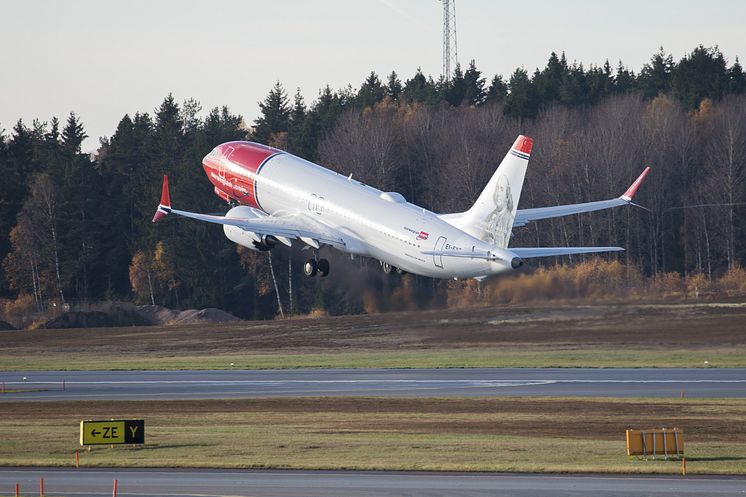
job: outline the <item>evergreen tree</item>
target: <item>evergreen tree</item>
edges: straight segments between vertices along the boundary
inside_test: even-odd
[[[446,101],[453,106],[459,106],[464,102],[467,96],[467,84],[459,63],[457,64],[451,80],[447,81],[441,80],[440,85]]]
[[[662,47],[652,58],[650,63],[644,65],[637,79],[638,86],[643,91],[645,98],[651,98],[670,90],[671,86],[671,79],[675,65],[670,54],[667,55]]]
[[[566,58],[563,51],[561,58],[557,56],[556,52],[552,52],[548,60],[547,65],[541,72],[538,71],[533,75],[532,82],[536,90],[537,98],[544,104],[551,102],[560,100],[560,88],[566,80],[568,76],[568,68]]]
[[[308,158],[313,157],[313,134],[310,128],[307,109],[299,87],[294,98],[294,103],[290,115],[289,122],[288,151],[301,157]]]
[[[566,105],[573,106],[586,105],[589,101],[589,90],[586,75],[582,65],[574,64],[563,74],[561,85],[559,89],[559,94],[560,102]]]
[[[239,115],[232,114],[226,105],[220,108],[216,107],[211,110],[206,117],[203,124],[202,135],[202,144],[203,150],[209,150],[222,143],[230,141],[242,140],[246,140],[246,133],[243,128],[244,128],[243,118]]]
[[[104,268],[104,262],[100,256],[102,225],[107,222],[108,214],[101,206],[105,204],[105,197],[101,187],[100,177],[90,157],[81,151],[81,144],[87,136],[82,123],[75,114],[71,113],[61,134],[61,159],[63,164],[64,178],[60,194],[60,252],[62,279],[66,294],[79,299],[100,298],[104,291],[97,276]]]
[[[269,143],[273,134],[288,131],[290,112],[288,97],[281,83],[277,81],[265,99],[259,103],[261,114],[255,121],[252,136],[252,140],[265,144]]]
[[[619,62],[614,80],[613,88],[616,93],[625,93],[631,91],[636,88],[636,80],[634,72],[630,71],[620,60]]]
[[[383,86],[376,73],[372,71],[360,87],[356,97],[356,105],[360,108],[371,107],[382,100],[386,95],[386,88]]]
[[[13,191],[11,190],[18,187],[6,179],[0,183],[0,261],[2,261],[10,251],[10,234],[14,221],[14,217],[11,217]],[[9,178],[11,175],[11,170],[6,141],[5,131],[0,124],[0,175],[4,178]],[[7,281],[2,267],[0,264],[0,296],[4,296],[8,295]]]
[[[586,80],[588,88],[588,102],[595,103],[599,101],[603,98],[612,93],[614,82],[612,70],[608,59],[602,67],[592,66],[586,74]]]
[[[538,92],[530,79],[525,69],[519,67],[511,76],[509,83],[509,93],[506,99],[505,112],[507,115],[524,118],[532,118],[536,116],[539,103]]]
[[[386,93],[388,97],[395,101],[398,101],[403,89],[402,84],[394,70],[388,77],[388,83],[386,89]]]
[[[737,56],[735,62],[728,72],[729,85],[728,86],[728,92],[734,94],[743,94],[746,89],[746,76]]]
[[[432,78],[426,78],[419,67],[416,74],[410,79],[405,82],[402,94],[405,101],[410,103],[414,102],[432,104],[436,103],[438,93]]]
[[[504,102],[507,96],[508,92],[508,85],[504,80],[501,75],[495,75],[492,80],[490,85],[487,91],[486,98],[486,102]]]
[[[88,137],[84,130],[83,125],[76,114],[73,111],[68,118],[67,123],[61,135],[61,152],[69,156],[77,155],[81,153],[81,147],[83,140]]]
[[[687,108],[692,109],[697,108],[702,100],[706,98],[717,101],[728,90],[729,82],[727,67],[723,55],[717,47],[707,49],[700,44],[691,54],[682,58],[675,68],[672,78],[671,84],[673,92]]]
[[[484,102],[486,97],[485,84],[485,79],[481,77],[481,72],[476,68],[474,60],[471,60],[468,68],[464,75],[465,91],[464,101],[469,105],[474,106],[480,105]]]

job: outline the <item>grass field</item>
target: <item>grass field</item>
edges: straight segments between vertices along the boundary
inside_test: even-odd
[[[671,473],[680,472],[680,461],[644,460],[625,456],[625,428],[678,427],[684,429],[688,473],[746,474],[746,433],[741,429],[746,423],[746,400],[683,399],[654,401],[647,399],[562,399],[552,398],[472,399],[294,398],[278,399],[188,401],[0,402],[0,431],[3,441],[0,465],[25,466],[30,465],[71,466],[78,449],[83,467],[197,467],[497,471]],[[141,447],[97,447],[89,452],[78,447],[78,426],[80,419],[108,419],[113,417],[146,419],[146,445]]]
[[[3,332],[0,336],[0,370],[172,369],[287,368],[314,367],[372,367],[395,368],[449,367],[703,367],[708,360],[708,367],[746,367],[746,304],[739,303],[653,304],[598,305],[508,306],[320,318],[203,325]]]
[[[360,352],[336,350],[325,353],[291,353],[229,354],[206,356],[144,356],[106,355],[102,356],[79,353],[72,357],[49,356],[17,357],[0,357],[0,370],[12,371],[33,370],[170,370],[259,369],[332,368],[444,368],[519,367],[658,367],[706,367],[718,367],[723,368],[746,367],[746,353],[741,349],[712,347],[695,349],[617,349],[597,347],[587,349],[570,347],[563,349],[537,346],[470,349],[431,349],[419,351],[402,351]]]

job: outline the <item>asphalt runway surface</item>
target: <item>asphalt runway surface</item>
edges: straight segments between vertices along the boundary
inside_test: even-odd
[[[39,478],[44,478],[46,496],[63,495],[70,497],[110,494],[116,478],[119,496],[254,496],[281,497],[302,495],[308,497],[435,496],[513,496],[517,497],[540,496],[638,496],[642,495],[669,496],[746,496],[746,479],[734,477],[581,475],[385,472],[358,472],[247,470],[163,470],[97,469],[87,470],[34,468],[24,469],[0,468],[0,492],[11,496],[18,481],[22,494],[31,495],[39,491]]]
[[[33,371],[0,373],[0,380],[6,389],[28,391],[1,395],[0,400],[77,400],[116,399],[129,400],[325,396],[445,397],[518,396],[667,397],[746,398],[746,369],[601,369],[571,368],[543,369],[478,368],[474,369],[344,369],[179,371]]]

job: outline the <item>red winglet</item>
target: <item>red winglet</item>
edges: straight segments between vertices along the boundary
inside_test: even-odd
[[[170,210],[171,206],[170,202],[170,198],[168,186],[168,180],[167,175],[164,175],[160,204],[151,222],[156,222],[166,216]]]
[[[642,173],[638,177],[630,186],[627,190],[622,196],[623,199],[630,200],[633,198],[637,190],[650,170],[650,167],[646,167]]]
[[[531,154],[533,143],[533,139],[529,137],[523,135],[519,135],[513,145],[512,149],[527,155]]]

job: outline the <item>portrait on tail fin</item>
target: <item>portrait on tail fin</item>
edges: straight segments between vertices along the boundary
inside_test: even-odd
[[[484,219],[485,230],[487,234],[485,241],[495,246],[503,248],[507,247],[510,237],[513,223],[514,213],[513,197],[511,191],[510,184],[507,176],[503,174],[498,177],[493,197],[495,209]]]

